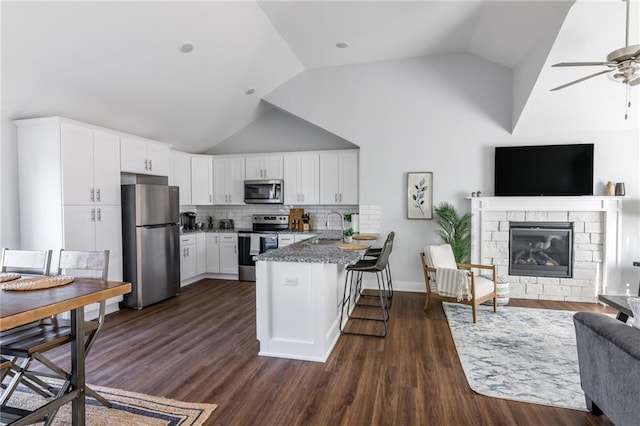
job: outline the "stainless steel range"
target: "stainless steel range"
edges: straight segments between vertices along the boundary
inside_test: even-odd
[[[255,261],[257,255],[271,249],[277,248],[278,242],[277,231],[284,231],[288,230],[288,215],[252,215],[252,231],[238,232],[239,242],[239,280],[246,281],[256,281],[255,266]]]

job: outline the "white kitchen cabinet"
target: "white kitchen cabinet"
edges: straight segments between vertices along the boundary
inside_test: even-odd
[[[358,155],[357,151],[342,151],[334,152],[320,153],[319,159],[320,173],[320,204],[358,204]]]
[[[217,232],[210,232],[206,234],[206,272],[211,273],[220,273],[220,241],[219,236],[221,235]]]
[[[283,155],[250,155],[245,157],[245,165],[246,169],[245,174],[247,180],[258,179],[283,179]]]
[[[63,204],[71,204],[75,205],[100,203],[105,204],[120,204],[120,150],[119,145],[120,139],[118,135],[111,133],[94,130],[90,128],[69,123],[63,122],[60,126],[62,149],[62,166]]]
[[[206,235],[205,233],[197,233],[196,236],[196,274],[202,274],[206,272],[207,266]]]
[[[122,274],[122,260],[121,237],[122,233],[121,210],[120,205],[100,205],[96,206],[80,205],[63,205],[64,235],[65,249],[70,250],[92,251],[97,250],[109,250],[109,280],[121,280]]]
[[[282,233],[278,233],[278,248],[287,246],[294,243],[295,239],[294,234]]]
[[[284,155],[284,200],[285,204],[309,205],[315,205],[319,204],[319,154],[314,153],[312,154],[290,154]]]
[[[123,136],[121,140],[121,171],[124,172],[163,176],[169,176],[170,162],[169,146],[164,144],[152,142],[130,136]]]
[[[307,239],[313,238],[317,235],[313,234],[294,234],[294,242],[298,242],[303,241]]]
[[[231,274],[238,274],[238,238],[237,233],[220,233],[220,273]]]
[[[180,235],[180,275],[181,281],[194,277],[197,273],[197,253],[196,234],[192,234],[188,235]]]
[[[27,250],[53,249],[52,268],[57,266],[59,250],[110,250],[108,279],[116,281],[122,281],[122,258],[120,188],[120,137],[117,133],[95,126],[59,117],[49,117],[36,119],[16,120],[18,140],[21,248]],[[113,304],[116,310],[119,297]]]
[[[172,185],[179,187],[179,205],[192,205],[191,200],[192,196],[191,175],[191,155],[186,153],[171,150],[171,171],[169,183]]]
[[[191,200],[193,205],[213,205],[213,165],[212,156],[206,155],[191,155]]]
[[[245,159],[241,156],[221,157],[214,156],[213,161],[213,196],[214,204],[218,205],[223,204],[244,204]]]

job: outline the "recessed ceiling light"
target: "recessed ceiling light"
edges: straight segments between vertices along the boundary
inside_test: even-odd
[[[250,95],[254,93],[255,93],[256,89],[253,87],[249,88],[245,91],[246,96],[247,95]]]
[[[194,44],[191,42],[188,41],[179,46],[179,50],[180,52],[185,53],[190,53],[194,48]]]
[[[343,49],[349,47],[350,45],[351,44],[345,41],[344,41],[342,42],[337,42],[335,47]]]

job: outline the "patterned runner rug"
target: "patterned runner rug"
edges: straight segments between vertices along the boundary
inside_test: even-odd
[[[110,388],[91,385],[92,388],[111,402],[112,408],[107,408],[91,398],[86,398],[86,411],[87,425],[92,426],[137,426],[141,425],[150,426],[172,425],[191,426],[203,425],[217,407],[215,404],[190,403]],[[9,401],[8,406],[26,409],[33,409],[45,402],[44,398],[30,390],[21,386],[14,392]],[[71,425],[71,403],[62,407],[54,419],[53,425]]]
[[[584,394],[581,388],[574,327],[572,317],[575,312],[500,306],[494,315],[490,306],[479,306],[477,324],[472,323],[471,307],[459,304],[443,303],[444,308],[459,357],[470,387],[477,393],[492,397],[586,411]]]

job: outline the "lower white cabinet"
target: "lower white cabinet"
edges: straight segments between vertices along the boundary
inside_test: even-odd
[[[211,232],[206,234],[206,273],[216,273],[238,275],[238,238],[237,233],[225,233]]]
[[[190,235],[181,235],[180,240],[180,271],[181,281],[194,277],[197,273],[197,255],[196,234],[192,234]]]
[[[294,234],[279,233],[278,236],[278,247],[284,247],[289,245],[295,242],[295,238]]]
[[[219,238],[220,234],[216,232],[206,233],[206,273],[220,273],[220,242]]]
[[[306,240],[312,238],[316,236],[315,234],[309,234],[303,233],[305,234],[283,233],[278,233],[278,247],[284,247],[294,243]]]
[[[207,266],[206,235],[205,233],[197,233],[196,236],[196,274],[202,274],[206,272]]]
[[[237,233],[220,233],[220,252],[219,256],[220,262],[220,273],[231,274],[238,274],[238,238]]]

